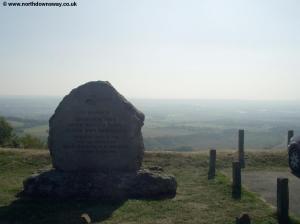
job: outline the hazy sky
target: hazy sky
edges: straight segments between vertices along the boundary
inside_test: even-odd
[[[0,5],[0,95],[65,95],[73,88],[88,81],[95,80],[109,80],[125,97],[146,98],[265,99],[300,99],[300,0],[294,0],[91,0],[87,1],[77,0],[78,6],[61,8],[50,7],[6,7]],[[6,0],[10,2],[18,0]]]

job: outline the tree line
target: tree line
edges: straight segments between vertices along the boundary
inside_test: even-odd
[[[37,149],[46,148],[47,146],[43,141],[36,137],[29,134],[24,134],[20,135],[16,134],[16,132],[9,122],[3,117],[0,117],[0,147],[19,148],[23,148],[27,149],[28,148]]]

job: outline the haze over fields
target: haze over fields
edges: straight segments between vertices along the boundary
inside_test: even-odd
[[[142,130],[144,138],[145,146],[147,150],[166,150],[187,151],[207,149],[213,147],[224,149],[235,149],[237,146],[237,130],[243,127],[246,131],[245,143],[247,148],[256,149],[284,149],[286,146],[286,138],[287,130],[294,129],[296,133],[300,133],[300,106],[298,101],[255,101],[221,100],[178,100],[130,99],[136,107],[144,112],[146,116],[145,124]],[[6,117],[16,129],[19,134],[29,133],[46,141],[47,135],[49,117],[53,114],[56,107],[60,101],[62,97],[0,97],[0,115]]]

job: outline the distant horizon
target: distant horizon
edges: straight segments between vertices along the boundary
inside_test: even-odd
[[[210,98],[212,99],[206,98],[147,98],[129,97],[125,96],[126,100],[127,99],[134,100],[158,100],[156,101],[163,100],[161,101],[167,100],[174,101],[179,100],[183,100],[198,101],[196,100],[203,101],[240,101],[257,102],[255,101],[264,102],[300,102],[300,99],[242,99],[234,98],[236,99],[231,99],[223,98],[225,99],[219,98]],[[25,98],[23,99],[30,98],[62,98],[69,94],[67,94],[63,96],[61,95],[0,95],[0,98],[11,98],[20,99]],[[121,94],[122,95],[124,96],[125,95]]]

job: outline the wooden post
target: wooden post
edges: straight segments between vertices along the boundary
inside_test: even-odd
[[[216,163],[216,151],[215,149],[211,149],[210,152],[209,164],[208,179],[214,179],[215,175],[215,173],[216,167],[215,169]]]
[[[232,197],[236,199],[240,199],[241,197],[241,171],[240,162],[238,161],[234,161],[232,164]]]
[[[294,135],[294,131],[292,130],[288,130],[287,143],[288,146],[289,144],[291,139]]]
[[[238,132],[238,155],[241,168],[245,168],[244,150],[244,130],[242,129],[241,128]]]
[[[288,182],[288,178],[277,178],[277,212],[278,220],[279,224],[285,224],[289,223],[289,193]]]
[[[236,218],[236,224],[251,224],[251,220],[248,214],[245,213],[243,214],[239,217]]]

